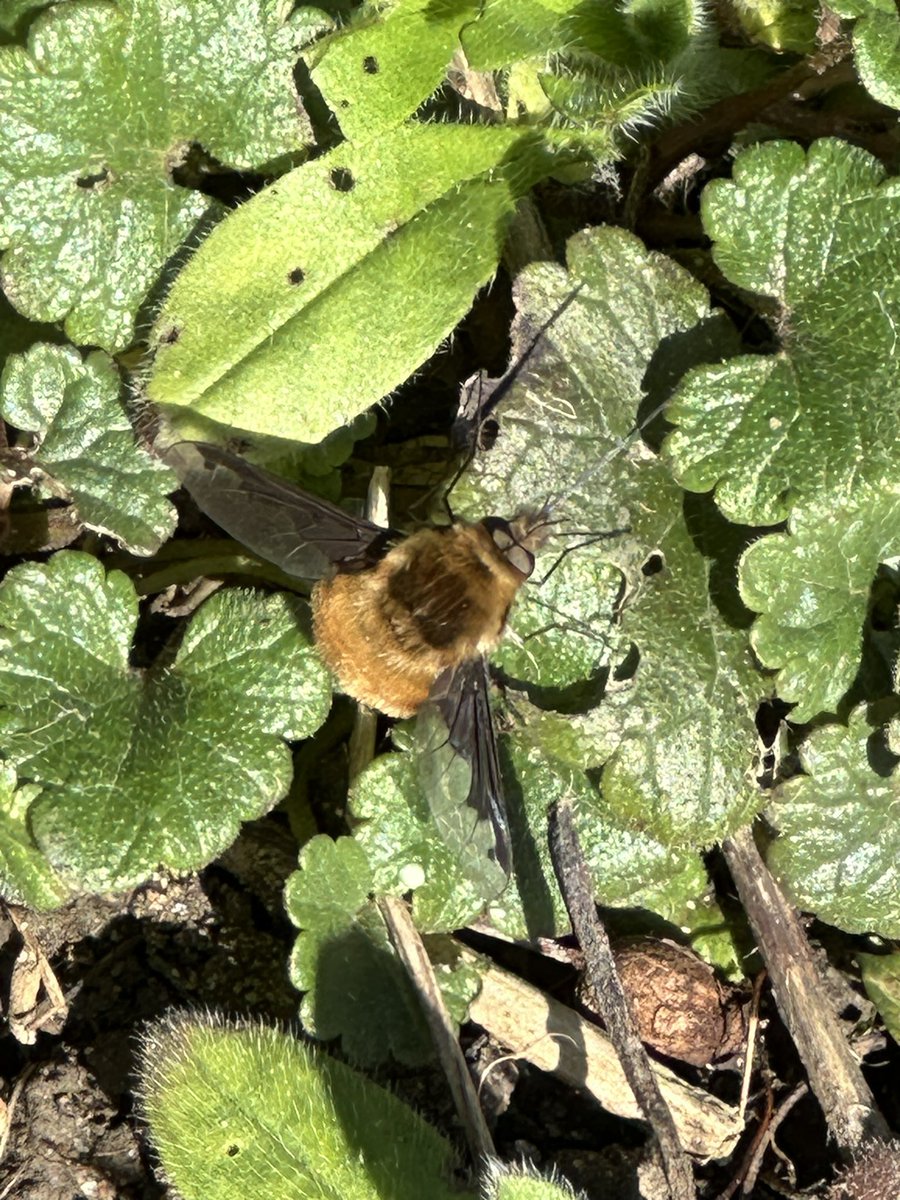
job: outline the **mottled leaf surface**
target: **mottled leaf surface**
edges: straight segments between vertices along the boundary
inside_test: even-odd
[[[0,763],[0,894],[6,902],[40,909],[56,907],[66,899],[67,890],[50,867],[37,846],[28,825],[28,810],[42,789],[36,784],[26,784],[19,786],[15,769],[7,763]]]
[[[719,268],[738,286],[771,299],[782,347],[776,355],[742,356],[725,364],[699,368],[683,383],[667,415],[679,427],[667,440],[667,453],[677,479],[688,489],[702,493],[714,488],[717,503],[731,521],[765,525],[783,521],[794,505],[826,496],[837,509],[863,481],[876,488],[896,477],[897,329],[900,324],[900,179],[886,178],[883,167],[865,152],[838,140],[821,140],[805,151],[793,142],[771,142],[744,152],[735,161],[733,180],[712,182],[703,193],[703,218]]]
[[[789,780],[778,793],[770,815],[780,835],[769,851],[769,862],[799,907],[815,912],[822,919],[852,933],[876,932],[887,938],[900,936],[900,827],[897,822],[898,782],[895,757],[886,753],[882,731],[868,725],[863,708],[855,711],[848,726],[830,725],[813,731],[801,749],[805,775]]]
[[[232,167],[258,168],[310,141],[309,129],[298,113],[292,70],[297,51],[310,34],[302,18],[284,23],[277,4],[262,0],[222,3],[194,0],[187,7],[176,0],[77,0],[45,9],[30,26],[27,47],[9,46],[0,50],[0,86],[5,115],[0,132],[0,245],[8,248],[2,262],[3,287],[18,309],[34,320],[62,321],[71,340],[116,351],[133,341],[135,313],[166,261],[191,232],[209,204],[208,198],[173,183],[172,172],[195,142]]]
[[[326,716],[331,687],[305,633],[302,604],[286,595],[264,597],[245,592],[220,592],[207,602],[189,624],[174,662],[142,672],[131,669],[128,659],[138,601],[128,577],[114,571],[107,576],[101,564],[86,554],[63,552],[46,564],[14,567],[0,590],[0,724],[5,752],[22,779],[43,787],[28,809],[29,828],[47,860],[77,886],[98,890],[127,887],[145,878],[161,864],[176,870],[198,869],[231,843],[241,822],[263,814],[286,793],[291,777],[290,755],[281,738],[299,738],[313,732]]]
[[[75,349],[41,343],[9,359],[0,378],[0,412],[13,426],[33,433],[38,441],[32,460],[62,488],[76,506],[80,520],[94,530],[111,535],[135,553],[152,555],[174,531],[177,516],[167,497],[178,486],[173,472],[139,446],[121,399],[122,383],[114,362],[102,352],[95,352],[83,360]]]

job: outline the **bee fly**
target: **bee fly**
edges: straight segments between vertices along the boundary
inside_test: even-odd
[[[494,837],[493,856],[507,874],[511,868],[511,855],[488,692],[486,657],[500,641],[517,591],[532,573],[536,554],[553,528],[547,510],[521,512],[511,520],[495,517],[424,528],[407,537],[359,518],[211,444],[179,442],[161,452],[201,509],[238,542],[292,576],[316,581],[311,598],[315,643],[345,693],[391,717],[408,717],[429,708],[439,714],[452,749],[471,768],[468,802],[478,820],[490,820]]]

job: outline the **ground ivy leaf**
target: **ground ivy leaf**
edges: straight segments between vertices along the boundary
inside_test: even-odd
[[[900,179],[885,179],[884,168],[867,153],[842,141],[826,139],[813,144],[806,153],[796,143],[770,142],[744,152],[735,160],[733,181],[714,181],[703,193],[703,214],[718,265],[736,285],[776,299],[783,349],[775,356],[745,356],[721,366],[699,368],[683,383],[666,416],[680,427],[667,440],[667,453],[678,481],[693,492],[714,489],[719,507],[732,521],[770,525],[782,521],[793,506],[827,491],[838,506],[863,479],[875,486],[895,472],[896,347],[900,313]]]
[[[185,1200],[230,1200],[250,1196],[276,1200],[323,1200],[327,1197],[345,1197],[349,1200],[421,1200],[476,1200],[452,1187],[453,1147],[400,1099],[344,1064],[281,1031],[258,1024],[228,1022],[219,1017],[180,1014],[153,1025],[145,1034],[141,1055],[140,1088],[142,1108],[167,1177]]]
[[[117,571],[106,576],[101,563],[86,554],[62,552],[45,564],[14,567],[0,589],[0,727],[8,760],[17,765],[20,777],[43,785],[28,814],[33,836],[50,863],[75,884],[98,891],[137,884],[161,864],[176,870],[198,869],[231,843],[241,822],[263,814],[288,790],[291,772],[290,755],[281,738],[308,736],[325,718],[330,698],[329,681],[303,628],[303,605],[285,594],[265,598],[248,592],[220,592],[203,606],[188,628],[174,664],[142,673],[129,669],[128,656],[138,605],[131,581]]]
[[[463,846],[441,835],[421,782],[416,755],[437,752],[417,746],[410,754],[394,754],[380,757],[363,772],[353,786],[350,801],[353,816],[361,821],[354,834],[365,850],[373,873],[375,890],[383,894],[401,895],[413,890],[413,910],[418,928],[428,931],[452,930],[470,922],[505,887],[505,876],[487,856],[487,847]],[[466,787],[456,804],[467,812]]]
[[[851,717],[849,728],[836,724],[813,730],[802,749],[802,763],[806,774],[789,780],[779,789],[771,809],[772,820],[780,835],[769,851],[769,864],[798,906],[851,933],[877,932],[886,937],[900,937],[900,830],[895,815],[900,798],[896,768],[884,772],[872,766],[880,732],[867,724],[864,708],[858,708]]]
[[[174,530],[178,516],[166,497],[179,485],[174,473],[136,444],[134,433],[120,399],[121,381],[114,362],[102,352],[94,352],[84,361],[75,349],[41,343],[9,359],[0,379],[0,412],[12,425],[35,434],[40,444],[32,456],[36,464],[65,488],[77,508],[81,521],[91,528],[116,538],[134,553],[153,554]]]
[[[150,399],[165,407],[182,437],[212,421],[226,427],[314,444],[385,396],[421,364],[464,315],[476,291],[495,272],[508,219],[519,196],[552,167],[534,134],[517,128],[405,124],[362,144],[346,143],[293,171],[230,215],[203,244],[172,287],[151,338],[157,353],[147,387]]]
[[[857,953],[856,957],[860,965],[863,983],[867,994],[877,1009],[888,1031],[895,1041],[900,1041],[900,951],[895,950],[887,954],[873,954]]]
[[[793,510],[788,532],[761,538],[744,553],[740,569],[741,593],[747,605],[762,614],[753,626],[753,646],[762,664],[779,669],[777,691],[783,700],[796,704],[791,718],[804,723],[820,712],[833,712],[855,678],[861,661],[863,628],[866,619],[871,586],[878,565],[896,557],[900,551],[900,485],[885,483],[880,489],[863,485],[847,500],[827,495]]]
[[[893,0],[838,0],[832,10],[846,18],[856,18],[852,33],[854,54],[857,71],[862,82],[871,95],[881,103],[894,108],[900,108],[900,18]]]
[[[496,660],[525,683],[554,689],[581,669],[583,679],[594,675],[595,704],[599,670],[635,658],[622,679],[613,679],[583,734],[593,741],[592,767],[605,766],[603,793],[624,828],[636,828],[680,856],[716,841],[744,821],[759,801],[749,776],[758,744],[753,715],[765,688],[752,662],[743,615],[728,608],[742,531],[732,531],[710,506],[685,506],[684,496],[644,440],[628,437],[640,415],[659,406],[686,368],[734,352],[733,333],[710,313],[705,291],[670,260],[647,251],[635,237],[620,230],[594,228],[569,240],[568,271],[546,263],[527,268],[518,281],[514,355],[542,331],[533,353],[496,408],[501,434],[492,450],[476,459],[453,495],[454,505],[475,516],[536,506],[556,496],[560,534],[540,556],[534,579],[552,567],[561,549],[595,539],[567,556],[578,561],[576,580],[597,572],[594,584],[560,593],[544,610],[544,625],[557,625],[545,649],[530,606],[542,606],[542,587],[528,588],[528,603],[513,608],[509,641]],[[559,646],[568,628],[572,661]],[[615,566],[619,587],[603,572]],[[618,537],[595,536],[615,529]]]
[[[437,6],[430,0],[399,0],[390,7],[379,10],[364,10],[356,22],[317,42],[305,57],[311,68],[311,79],[334,114],[346,138],[357,143],[404,122],[440,86],[459,41],[459,29],[478,14],[476,0],[454,0]]]
[[[0,130],[0,244],[9,248],[3,260],[3,286],[18,309],[35,320],[62,321],[71,340],[117,350],[133,341],[135,313],[168,258],[190,233],[209,203],[206,197],[174,185],[170,174],[192,143],[200,142],[211,155],[238,168],[260,167],[310,141],[309,129],[298,116],[292,70],[298,49],[308,34],[300,21],[285,24],[271,0],[241,0],[223,5],[212,0],[120,0],[114,5],[76,1],[47,8],[30,26],[28,48],[12,46],[0,50],[0,88],[5,93],[3,126]]]
[[[40,792],[40,787],[33,784],[18,785],[15,769],[8,763],[0,763],[0,894],[6,902],[42,909],[56,907],[64,901],[67,895],[67,889],[49,866],[45,858],[36,845],[28,824],[28,810]]]
[[[404,969],[394,953],[382,917],[370,893],[379,891],[378,870],[370,866],[364,846],[355,838],[332,839],[321,834],[309,841],[301,853],[300,870],[288,879],[285,896],[288,914],[300,931],[291,957],[291,978],[297,989],[304,992],[300,1015],[305,1029],[321,1041],[341,1037],[343,1049],[354,1061],[375,1064],[392,1055],[399,1061],[415,1064],[429,1060],[434,1052],[419,1000]],[[452,1012],[461,1021],[478,981],[472,970],[455,964],[445,954],[439,977],[447,998],[453,998]]]

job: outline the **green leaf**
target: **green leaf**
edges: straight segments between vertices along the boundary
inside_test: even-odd
[[[815,142],[806,153],[794,143],[771,142],[742,153],[735,161],[733,181],[715,181],[703,193],[703,214],[719,267],[739,287],[776,298],[783,349],[773,356],[745,356],[721,366],[704,367],[689,375],[666,415],[680,427],[667,441],[668,456],[678,481],[694,492],[715,488],[717,504],[732,521],[770,525],[782,521],[793,506],[827,494],[837,509],[864,480],[876,488],[896,472],[895,413],[897,398],[896,349],[900,310],[900,179],[885,179],[883,167],[866,153],[836,139]]]
[[[816,48],[816,38],[819,15],[819,9],[809,0],[742,0],[741,4],[735,7],[732,14],[752,39],[775,50],[792,52],[800,54],[811,54]]]
[[[433,124],[400,126],[363,145],[345,144],[291,172],[231,215],[204,243],[173,286],[151,337],[157,353],[148,386],[149,398],[165,408],[181,436],[189,437],[210,420],[228,428],[315,443],[389,393],[424,361],[464,315],[476,291],[496,270],[507,221],[518,198],[551,167],[547,154],[526,130]]]
[[[44,565],[17,566],[7,576],[0,591],[0,730],[8,759],[18,767],[20,777],[43,785],[27,814],[34,837],[49,862],[80,887],[102,890],[132,886],[163,864],[175,870],[193,870],[208,862],[235,838],[240,822],[263,814],[287,792],[291,773],[290,754],[281,739],[307,736],[325,719],[331,687],[302,626],[304,607],[286,594],[264,597],[245,592],[218,592],[190,622],[174,664],[140,673],[129,668],[128,654],[137,614],[137,600],[129,579],[116,571],[106,576],[100,563],[81,553],[60,553]]]
[[[355,829],[355,837],[364,848],[373,873],[374,886],[378,893],[400,895],[413,890],[413,909],[417,926],[423,930],[451,930],[466,924],[483,911],[486,903],[502,891],[507,880],[498,866],[487,857],[487,845],[464,845],[462,837],[442,836],[432,808],[434,797],[423,787],[418,757],[438,753],[421,743],[411,753],[382,756],[369,766],[354,783],[350,799],[353,816],[363,822]],[[455,803],[463,821],[471,826],[474,812],[466,804],[468,777],[455,792]],[[443,795],[448,807],[454,804],[454,794]]]
[[[844,17],[857,19],[852,34],[854,52],[857,71],[862,82],[872,96],[882,103],[900,109],[900,17],[892,0],[840,0],[832,6],[834,11]]]
[[[42,789],[32,783],[18,786],[15,769],[9,763],[0,763],[0,894],[6,902],[25,905],[39,909],[56,907],[66,899],[67,890],[49,866],[37,847],[28,825],[28,809]]]
[[[323,1041],[341,1037],[344,1052],[355,1062],[376,1064],[391,1055],[399,1061],[415,1065],[433,1058],[432,1040],[418,998],[392,948],[382,917],[369,893],[382,891],[361,841],[350,837],[333,840],[323,834],[312,839],[303,849],[300,860],[301,869],[289,878],[285,891],[287,913],[300,930],[291,958],[291,981],[304,994],[300,1016],[306,1031]],[[478,982],[472,969],[447,960],[441,971],[441,984],[452,1012],[461,1020]]]
[[[318,42],[307,54],[312,80],[339,123],[345,138],[358,143],[396,126],[410,116],[440,86],[459,41],[459,29],[478,13],[476,0],[448,0],[438,5],[431,0],[398,0],[389,8],[365,10],[357,22]]]
[[[814,912],[823,920],[852,933],[877,932],[886,937],[900,937],[900,830],[895,815],[900,798],[900,786],[893,760],[888,771],[878,765],[879,732],[868,725],[862,707],[851,718],[849,727],[834,725],[814,730],[801,750],[804,776],[788,780],[778,791],[770,815],[780,835],[769,851],[769,864],[799,907]]]
[[[4,121],[0,130],[0,244],[9,247],[3,261],[4,287],[17,308],[34,320],[62,321],[71,340],[117,350],[133,341],[135,314],[167,260],[193,230],[208,204],[206,197],[174,185],[171,173],[195,141],[216,158],[235,167],[260,168],[310,141],[309,129],[298,116],[292,70],[297,51],[308,34],[301,21],[284,24],[271,0],[193,1],[188,7],[175,0],[75,0],[46,9],[30,26],[28,49],[12,46],[0,50],[0,88],[4,93]]]
[[[178,518],[166,496],[177,487],[177,479],[167,467],[135,444],[134,433],[120,399],[121,381],[114,362],[102,352],[94,352],[84,362],[76,350],[44,343],[9,359],[0,379],[0,412],[12,425],[35,434],[40,444],[31,458],[67,490],[84,525],[113,536],[137,554],[153,554],[173,531]]]
[[[900,952],[896,950],[888,954],[871,954],[857,953],[856,957],[860,965],[863,983],[867,994],[877,1009],[888,1031],[895,1041],[900,1042]]]
[[[141,1104],[167,1177],[185,1200],[237,1200],[261,1196],[269,1200],[422,1200],[475,1200],[471,1193],[461,1193],[452,1186],[453,1147],[400,1099],[344,1065],[280,1031],[261,1026],[180,1015],[152,1026],[144,1040],[140,1073]]]
[[[495,1163],[491,1164],[489,1175],[485,1183],[484,1200],[576,1200],[576,1193],[566,1181],[555,1177],[547,1178],[538,1174],[536,1169],[524,1162],[518,1165]]]
[[[857,675],[862,657],[863,634],[872,583],[879,564],[895,558],[900,550],[900,482],[876,488],[863,484],[847,501],[839,504],[829,495],[794,509],[787,533],[764,537],[748,548],[741,562],[741,593],[748,606],[763,614],[754,625],[752,641],[762,664],[779,670],[777,692],[784,701],[796,703],[791,719],[804,723],[820,712],[833,712]]]
[[[473,515],[527,508],[555,496],[559,532],[537,562],[536,581],[572,546],[569,558],[580,559],[575,579],[587,580],[589,567],[616,567],[620,581],[615,595],[607,582],[564,590],[546,605],[544,624],[567,631],[581,659],[564,660],[555,637],[534,636],[533,605],[543,605],[543,586],[529,589],[529,603],[513,607],[509,641],[496,660],[526,682],[552,688],[581,670],[590,687],[537,699],[584,709],[606,694],[582,732],[585,766],[604,767],[603,796],[621,828],[639,831],[678,855],[710,844],[744,822],[759,802],[749,777],[756,750],[755,710],[766,689],[752,662],[746,632],[747,616],[732,599],[736,556],[744,534],[727,527],[709,506],[689,505],[645,442],[629,436],[638,415],[661,403],[680,375],[694,363],[733,353],[732,333],[709,310],[704,290],[670,260],[646,251],[636,238],[619,230],[595,228],[569,240],[568,271],[545,263],[527,269],[517,282],[518,321],[513,354],[543,331],[532,355],[495,410],[502,434],[493,450],[477,459],[454,493],[454,506]]]

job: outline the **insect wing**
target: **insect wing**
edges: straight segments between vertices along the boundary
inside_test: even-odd
[[[417,718],[420,776],[432,812],[444,838],[484,864],[485,855],[503,871],[503,883],[510,872],[512,859],[497,747],[490,702],[487,662],[483,657],[444,671],[433,684],[429,698]]]
[[[241,457],[207,443],[179,442],[163,451],[162,455],[201,509],[224,530],[252,552],[297,578],[314,579],[323,576],[334,563],[348,569],[362,569],[375,563],[394,533],[364,520],[249,463]]]

